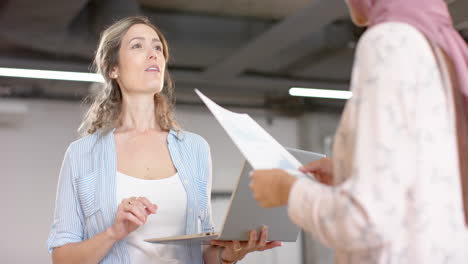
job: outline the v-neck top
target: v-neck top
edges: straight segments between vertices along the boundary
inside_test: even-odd
[[[143,240],[153,238],[183,235],[185,232],[187,199],[185,190],[178,174],[166,178],[158,179],[142,179],[127,175],[118,171],[117,172],[116,188],[117,192],[117,203],[121,203],[121,201],[130,197],[145,197],[152,203],[158,206],[157,213],[148,215],[145,225],[144,224],[128,235],[126,239],[131,262],[134,264],[156,263],[161,264],[187,264],[191,263],[184,252],[184,247],[176,244],[155,244],[146,242]]]
[[[71,243],[84,241],[104,231],[113,224],[117,210],[116,181],[117,168],[114,135],[114,129],[106,133],[98,132],[72,142],[66,151],[59,178],[54,217],[47,244],[50,252],[56,247]],[[185,234],[214,231],[210,205],[211,195],[212,169],[210,150],[207,142],[199,135],[185,131],[177,132],[171,129],[167,137],[169,153],[185,190],[187,204],[186,211]],[[100,263],[130,263],[127,240],[123,239],[114,245]],[[182,254],[196,264],[203,264],[202,247],[200,243],[194,242],[185,243]]]

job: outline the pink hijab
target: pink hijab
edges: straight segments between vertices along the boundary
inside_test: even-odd
[[[461,111],[465,110],[462,116],[467,117],[468,109],[468,47],[466,43],[454,28],[452,23],[452,19],[447,6],[443,0],[347,0],[349,5],[358,12],[368,18],[370,27],[387,21],[402,22],[412,25],[425,35],[427,39],[431,41],[445,52],[453,64],[457,76],[458,86],[463,97],[464,107]],[[461,175],[461,180],[465,213],[465,222],[468,226],[468,170],[466,164],[468,160],[460,159]],[[459,121],[457,125],[460,157],[468,158],[466,155],[468,147],[467,143],[468,133],[466,129],[468,120],[460,121],[461,119],[457,117]]]

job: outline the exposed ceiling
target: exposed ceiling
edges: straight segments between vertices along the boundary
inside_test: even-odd
[[[170,63],[170,69],[176,82],[176,93],[179,103],[193,103],[198,101],[193,92],[193,88],[198,88],[225,104],[275,108],[284,112],[297,113],[306,108],[313,109],[326,107],[341,108],[343,101],[290,98],[286,93],[291,86],[312,87],[330,89],[348,89],[355,44],[362,31],[352,25],[344,0],[222,0],[173,0],[169,1],[141,0],[76,0],[72,1],[54,0],[3,0],[0,4],[0,67],[11,67],[79,71],[88,71],[98,39],[99,33],[108,25],[120,18],[132,15],[145,15],[165,33],[169,41],[173,59]],[[89,93],[89,83],[0,78],[0,97],[41,97],[78,100]],[[468,27],[468,0],[456,0],[449,3],[456,24],[465,34]]]
[[[290,15],[309,4],[311,0],[290,0],[286,1],[282,0],[196,0],[198,1],[182,0],[159,1],[153,0],[138,0],[137,2],[141,5],[149,8],[187,13],[186,12],[208,15],[223,16],[244,17],[268,19],[281,19]]]

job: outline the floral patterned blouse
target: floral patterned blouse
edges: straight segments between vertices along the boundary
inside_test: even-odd
[[[468,264],[468,232],[464,220],[456,136],[455,117],[450,78],[440,50],[431,50],[431,45],[421,33],[406,23],[388,22],[370,28],[361,39],[357,48],[356,59],[352,75],[352,88],[353,96],[347,103],[335,139],[333,165],[335,186],[327,186],[303,178],[294,184],[289,199],[289,215],[293,221],[326,245],[335,249],[335,263],[365,264],[369,263],[420,264],[435,263]]]

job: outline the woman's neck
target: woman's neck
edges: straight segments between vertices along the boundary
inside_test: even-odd
[[[161,130],[156,120],[155,109],[155,104],[153,96],[143,95],[127,95],[122,98],[122,109],[120,117],[120,123],[118,129],[122,131],[149,132],[147,131]]]

